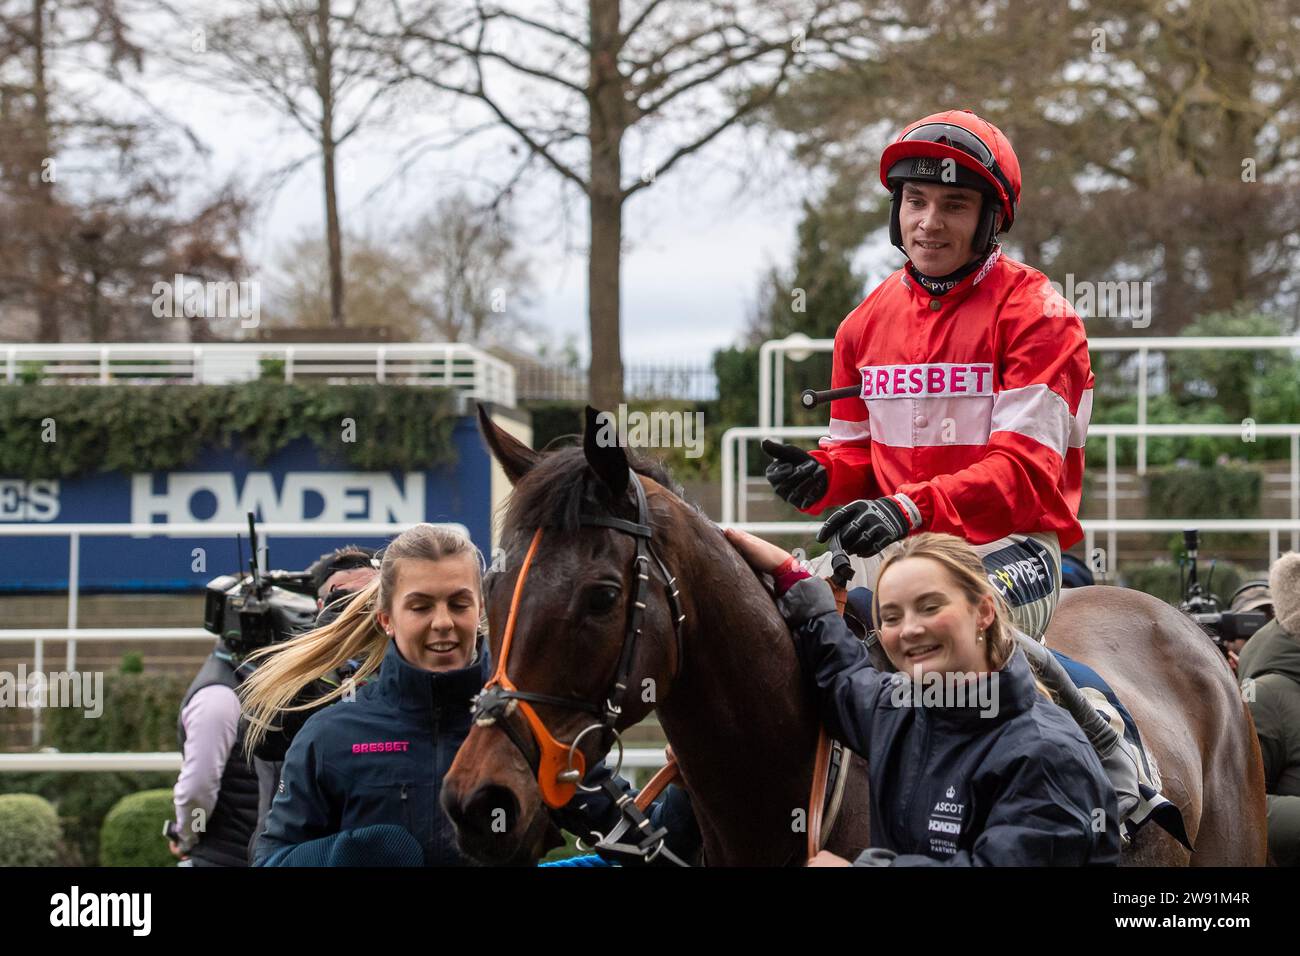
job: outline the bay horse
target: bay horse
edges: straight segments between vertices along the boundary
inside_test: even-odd
[[[480,427],[494,457],[514,487],[503,528],[504,562],[498,558],[485,595],[493,660],[500,661],[503,634],[510,630],[509,675],[515,686],[537,698],[533,713],[555,741],[574,741],[593,720],[578,707],[604,700],[621,669],[636,542],[613,525],[635,523],[638,511],[627,489],[632,468],[644,487],[655,548],[681,589],[671,601],[661,582],[648,590],[638,627],[644,634],[628,664],[632,687],[615,725],[621,732],[655,710],[676,756],[703,838],[703,859],[710,865],[793,865],[805,861],[807,810],[820,723],[814,689],[801,673],[789,632],[765,586],[707,517],[676,495],[663,469],[630,460],[616,441],[597,441],[598,414],[589,407],[583,446],[538,453],[495,426],[480,406]],[[1047,642],[1099,671],[1128,705],[1163,778],[1163,793],[1181,809],[1195,854],[1152,825],[1141,830],[1123,862],[1141,865],[1242,865],[1264,863],[1266,827],[1262,767],[1250,715],[1222,658],[1191,621],[1154,597],[1117,588],[1093,587],[1062,595]],[[530,864],[561,841],[522,743],[531,728],[515,715],[512,727],[486,721],[472,728],[444,780],[442,802],[464,853],[484,864]],[[853,754],[839,815],[824,848],[850,859],[870,843],[866,765]],[[577,748],[586,767],[605,757],[590,733]],[[515,587],[527,553],[531,571],[525,588]],[[679,633],[674,629],[674,599],[683,615]],[[597,525],[582,519],[595,512],[605,516]]]

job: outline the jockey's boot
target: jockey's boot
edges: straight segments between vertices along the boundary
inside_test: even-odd
[[[1129,840],[1124,823],[1143,799],[1139,790],[1141,770],[1141,757],[1116,726],[1122,727],[1122,721],[1101,692],[1086,695],[1074,683],[1058,660],[1044,645],[1017,630],[1017,638],[1038,677],[1062,706],[1076,721],[1093,747],[1116,792],[1121,833],[1125,844]],[[1103,704],[1106,715],[1114,714],[1113,724],[1098,712]]]

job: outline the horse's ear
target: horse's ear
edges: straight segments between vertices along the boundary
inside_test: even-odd
[[[588,404],[586,408],[586,419],[584,433],[584,451],[587,463],[617,499],[625,493],[629,483],[629,465],[625,451],[618,441],[617,430],[610,414],[599,412]]]
[[[512,485],[517,483],[541,458],[540,454],[515,438],[495,424],[482,404],[477,404],[477,410],[480,429],[493,456],[502,467]]]

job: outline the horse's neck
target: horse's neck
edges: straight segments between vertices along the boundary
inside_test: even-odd
[[[794,858],[807,837],[794,826],[797,809],[806,811],[817,733],[816,707],[803,682],[789,631],[759,580],[715,529],[700,524],[692,566],[677,570],[687,615],[682,669],[669,697],[659,708],[660,719],[681,765],[704,836],[706,855],[711,863],[782,863]]]

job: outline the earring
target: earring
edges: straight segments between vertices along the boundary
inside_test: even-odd
[[[977,638],[977,642],[982,643],[985,639],[985,631],[981,630],[978,634]]]

